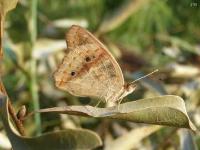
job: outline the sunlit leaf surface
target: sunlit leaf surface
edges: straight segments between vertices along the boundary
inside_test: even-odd
[[[144,123],[161,125],[165,125],[177,127],[189,128],[193,130],[196,130],[195,126],[193,125],[188,116],[186,111],[185,104],[182,98],[181,98],[177,96],[170,95],[166,95],[168,96],[163,96],[143,99],[135,101],[122,104],[118,106],[103,108],[98,108],[90,106],[75,106],[57,107],[53,108],[43,109],[37,112],[51,112],[64,113],[74,115],[78,115],[91,117],[104,118],[108,118],[113,119],[131,121],[133,122]]]

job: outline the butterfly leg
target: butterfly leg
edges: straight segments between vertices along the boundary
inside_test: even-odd
[[[118,100],[117,107],[118,112],[119,111],[121,102],[122,102],[123,98],[121,98]]]
[[[99,100],[97,104],[96,103],[95,108],[99,106],[98,105],[103,101],[101,100]]]

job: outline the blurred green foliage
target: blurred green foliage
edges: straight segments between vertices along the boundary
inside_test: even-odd
[[[121,66],[125,63],[133,68],[133,64],[143,62],[134,71],[140,70],[149,72],[158,67],[165,78],[157,83],[162,82],[169,94],[173,94],[181,96],[188,100],[196,92],[193,88],[186,92],[185,87],[191,79],[195,82],[199,82],[199,73],[188,77],[182,76],[174,77],[170,74],[170,70],[167,65],[173,63],[186,66],[190,65],[196,68],[200,67],[199,43],[200,45],[200,2],[197,0],[177,1],[169,0],[149,0],[140,7],[137,11],[133,13],[118,26],[111,31],[101,34],[100,37],[110,49],[109,42],[119,48],[122,56],[118,58]],[[31,111],[33,108],[28,90],[30,81],[21,69],[16,65],[17,63],[29,73],[31,72],[28,64],[30,60],[30,32],[29,28],[30,10],[30,2],[27,0],[21,0],[15,9],[7,15],[5,27],[8,38],[5,38],[4,76],[3,81],[10,97],[15,102],[16,108],[25,103]],[[43,38],[50,38],[54,40],[64,40],[64,35],[70,25],[66,25],[65,29],[56,27],[54,24],[55,20],[64,19],[70,21],[78,21],[82,20],[86,21],[88,30],[95,33],[101,26],[102,22],[107,18],[119,15],[118,12],[129,0],[122,1],[116,0],[39,0],[37,8],[37,25],[38,39]],[[52,79],[52,72],[56,70],[52,67],[52,56],[48,56],[37,60],[38,73],[37,77],[39,89],[38,93],[41,107],[50,107],[60,105],[60,101],[68,105],[77,104],[84,104],[91,100],[88,98],[78,98],[57,90],[54,87]],[[86,127],[95,130],[100,130],[102,125],[112,124],[105,121],[69,116],[67,121],[71,121],[69,124],[74,127]],[[63,120],[56,115],[43,115],[43,131],[47,131],[55,129],[60,122],[58,119]],[[141,85],[138,90],[128,98],[141,98],[156,95],[154,92],[147,90]],[[30,134],[34,134],[38,130],[34,128],[30,119],[27,124],[30,130]],[[120,125],[129,129],[135,125],[129,125],[119,122]],[[169,48],[175,57],[165,53],[165,48]],[[168,134],[169,130],[165,132],[158,132],[158,136]],[[123,67],[122,71],[132,73],[127,67]],[[194,112],[199,106],[198,102],[190,112]],[[127,51],[131,53],[129,57],[122,58]],[[45,74],[39,71],[41,67],[45,67]],[[61,62],[55,53],[55,62]],[[16,52],[15,57],[10,53],[10,49]],[[175,147],[173,141],[168,140],[170,144]],[[18,45],[21,45],[20,51],[16,50]],[[11,41],[13,48],[6,40]],[[194,101],[200,101],[196,96]],[[51,87],[54,91],[45,92],[52,89],[48,88]],[[125,78],[134,79],[129,77],[125,75]],[[88,104],[96,104],[93,101]],[[61,124],[58,128],[64,128]],[[199,133],[197,137],[199,144]],[[51,119],[51,123],[47,122]],[[163,141],[167,138],[163,137]]]

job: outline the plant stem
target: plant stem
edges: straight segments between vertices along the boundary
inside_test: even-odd
[[[33,107],[34,111],[39,110],[40,108],[39,100],[38,91],[37,79],[36,70],[36,62],[35,60],[31,60],[31,65],[30,63],[31,71],[31,82],[30,86],[32,99],[33,101]],[[40,114],[36,114],[34,115],[36,126],[37,132],[37,136],[39,134],[41,134],[41,119]]]
[[[19,132],[22,136],[25,136],[25,132],[24,127],[22,121],[19,120],[16,116],[14,108],[13,108],[10,99],[8,102],[8,107],[9,113],[11,116],[13,120],[14,121],[17,128]]]
[[[14,108],[13,108],[10,100],[8,100],[8,107],[9,113],[16,126],[18,131],[19,131],[20,134],[24,136],[25,134],[25,132],[22,122],[16,117]],[[3,31],[4,17],[1,13],[0,16],[0,64],[3,58],[3,47],[2,45]],[[0,78],[0,92],[7,96],[8,97],[7,93],[5,89],[2,81],[1,80]]]
[[[32,54],[34,49],[35,44],[37,36],[37,6],[38,0],[31,0],[30,3],[30,8],[31,6],[30,13],[29,27],[31,42],[31,58],[30,65],[31,69],[30,82],[30,90],[33,102],[33,107],[34,111],[40,109],[39,98],[38,92],[37,75],[37,70],[36,61],[33,56]],[[34,116],[36,125],[36,129],[37,129],[36,133],[37,135],[41,134],[41,119],[40,114],[35,114]]]

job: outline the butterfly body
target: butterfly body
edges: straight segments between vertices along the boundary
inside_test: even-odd
[[[57,87],[63,90],[67,91],[73,95],[83,97],[97,97],[106,101],[117,101],[121,99],[130,93],[136,88],[130,84],[125,84],[122,72],[118,64],[114,58],[104,45],[99,42],[93,35],[84,29],[78,26],[73,25],[69,30],[66,36],[67,42],[67,51],[60,66],[58,68],[54,74],[55,83]]]

